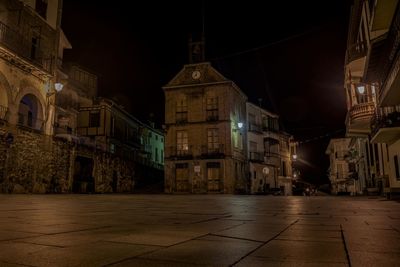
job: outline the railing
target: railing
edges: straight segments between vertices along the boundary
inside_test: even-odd
[[[249,160],[255,162],[264,162],[264,154],[261,152],[250,151],[249,154]]]
[[[206,120],[209,121],[218,121],[219,119],[218,113],[218,109],[214,109],[210,110],[206,110]]]
[[[26,39],[20,34],[12,29],[4,23],[0,21],[0,44],[16,54],[40,67],[45,70],[51,73],[52,71],[52,57],[42,52],[33,42]]]
[[[249,131],[254,132],[258,132],[258,133],[262,132],[262,128],[261,125],[256,124],[252,123],[249,123]]]
[[[189,159],[193,158],[193,150],[191,146],[188,147],[188,149],[179,149],[175,146],[173,147],[167,147],[166,152],[166,157],[170,158],[183,159]]]
[[[349,111],[349,113],[351,121],[363,119],[367,119],[371,118],[372,115],[373,117],[375,110],[375,105],[373,102],[369,102],[367,103],[363,103],[354,105]]]
[[[348,47],[346,51],[346,62],[347,64],[364,56],[366,56],[367,50],[367,46],[365,42],[358,42],[360,43],[356,43]]]
[[[371,119],[371,135],[374,136],[381,128],[400,127],[400,113],[399,111],[395,111],[387,114],[384,114],[379,112],[375,113],[373,117]]]
[[[269,126],[267,126],[263,125],[262,127],[262,131],[267,132],[276,132],[276,133],[280,131],[276,128]]]
[[[8,109],[7,107],[0,105],[0,120],[5,120],[6,118],[6,116]]]
[[[26,129],[30,129],[38,131],[42,131],[43,129],[44,121],[40,119],[34,117],[27,114],[18,113],[18,126],[19,126]]]
[[[201,146],[201,154],[203,158],[208,158],[223,157],[225,153],[223,144],[218,144],[218,146],[216,147],[210,147],[207,145],[205,145]]]
[[[386,91],[390,88],[394,81],[398,73],[400,68],[399,64],[400,58],[399,60],[400,38],[400,8],[398,8],[393,19],[392,25],[388,33],[385,46],[382,48],[380,69],[379,67],[380,75],[380,81],[383,85],[379,91],[379,95],[380,101],[384,91]],[[399,88],[395,88],[396,91]]]
[[[55,125],[54,128],[54,134],[67,134],[71,135],[75,133],[74,132],[73,128],[72,128],[68,126],[63,126]]]

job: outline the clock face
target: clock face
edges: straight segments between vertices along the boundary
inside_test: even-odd
[[[201,75],[200,71],[196,70],[192,72],[192,78],[195,79],[199,79]]]

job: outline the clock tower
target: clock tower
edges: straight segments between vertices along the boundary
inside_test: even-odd
[[[204,34],[201,34],[201,38],[197,39],[197,40],[192,37],[194,36],[190,36],[189,39],[189,62],[190,64],[204,62],[205,60],[205,41]]]

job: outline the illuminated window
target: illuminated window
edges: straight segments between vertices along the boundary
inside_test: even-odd
[[[184,155],[188,153],[188,135],[187,131],[177,131],[177,154],[180,155]]]
[[[207,131],[207,135],[208,151],[214,152],[218,152],[219,146],[219,138],[218,129],[214,128],[216,129],[208,129]]]

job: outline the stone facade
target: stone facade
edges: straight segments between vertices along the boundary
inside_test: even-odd
[[[66,193],[73,192],[75,163],[76,156],[83,156],[93,160],[94,193],[121,192],[132,192],[134,184],[134,178],[133,163],[119,158],[102,151],[95,151],[92,147],[81,146],[71,142],[61,139],[26,130],[17,129],[13,132],[6,132],[3,127],[0,142],[0,193]],[[12,136],[12,141],[9,140],[11,134]]]
[[[166,100],[165,117],[166,128],[165,179],[165,192],[188,192],[195,193],[216,192],[223,193],[248,192],[249,184],[246,175],[246,133],[238,127],[238,123],[245,120],[246,100],[247,98],[235,84],[221,75],[209,63],[189,64],[169,83],[164,88]]]

